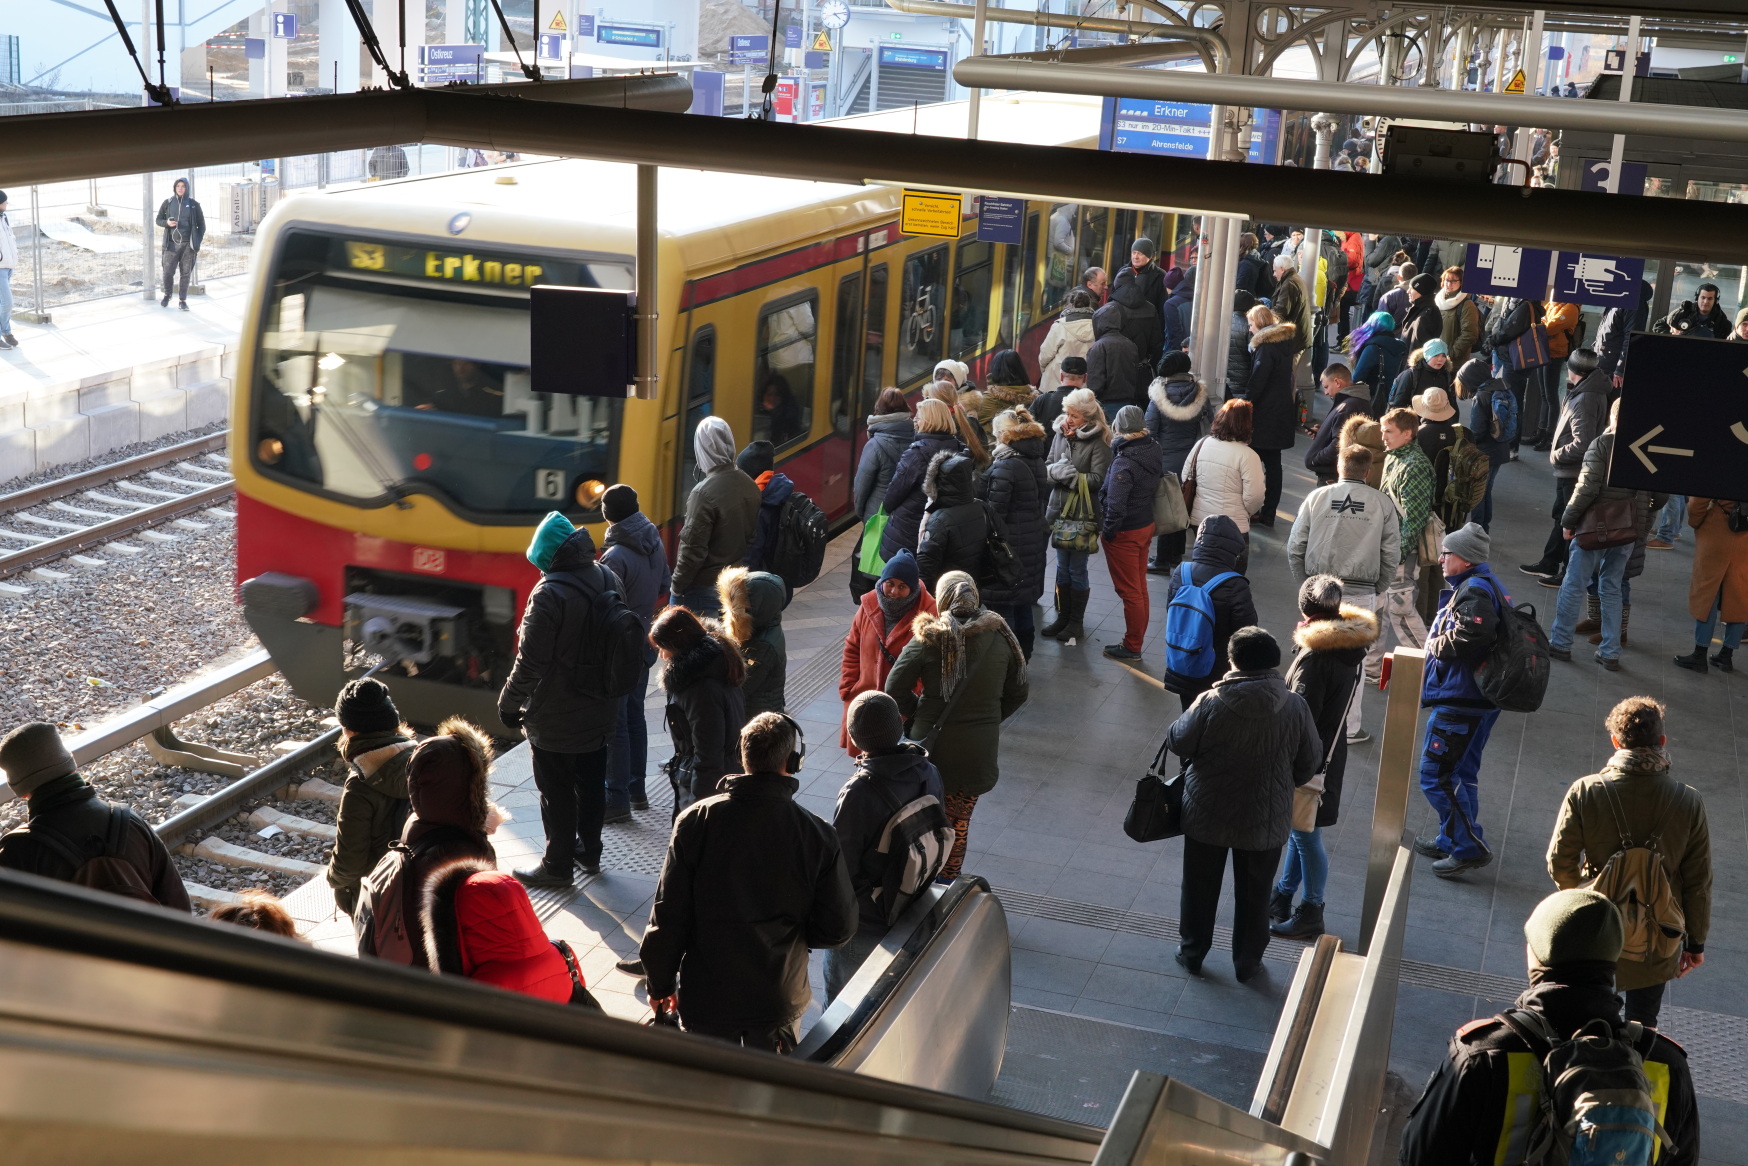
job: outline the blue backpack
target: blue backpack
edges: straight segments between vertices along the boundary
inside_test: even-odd
[[[1240,576],[1238,572],[1228,571],[1217,574],[1200,587],[1191,582],[1192,563],[1181,563],[1178,584],[1168,604],[1165,623],[1166,667],[1170,672],[1190,681],[1207,677],[1214,669],[1216,661],[1213,639],[1215,612],[1211,591],[1226,581]]]
[[[1483,436],[1495,442],[1508,442],[1516,439],[1519,428],[1519,409],[1516,396],[1508,389],[1501,385],[1489,391],[1489,403],[1492,419],[1489,433]]]

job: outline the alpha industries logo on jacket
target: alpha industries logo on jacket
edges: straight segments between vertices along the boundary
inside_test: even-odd
[[[1359,498],[1350,496],[1346,497],[1332,496],[1330,500],[1330,508],[1332,512],[1339,514],[1344,513],[1363,514],[1366,509],[1366,502]]]

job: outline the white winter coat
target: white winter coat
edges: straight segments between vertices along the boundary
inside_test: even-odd
[[[1251,515],[1262,505],[1265,489],[1264,470],[1260,457],[1248,445],[1222,440],[1209,436],[1199,442],[1185,459],[1183,476],[1196,481],[1196,494],[1190,517],[1190,530],[1195,531],[1204,518],[1217,514],[1230,517],[1242,533],[1249,533]]]
[[[1059,316],[1051,326],[1044,340],[1039,353],[1041,372],[1039,393],[1052,391],[1060,386],[1060,371],[1062,359],[1071,356],[1085,356],[1093,343],[1094,337],[1091,313],[1071,321]]]

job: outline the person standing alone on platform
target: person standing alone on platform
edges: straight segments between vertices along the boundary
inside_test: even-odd
[[[1622,910],[1628,931],[1614,986],[1625,995],[1625,1019],[1656,1027],[1666,984],[1703,964],[1712,906],[1712,853],[1704,801],[1697,789],[1673,779],[1666,746],[1664,706],[1648,696],[1631,696],[1617,703],[1607,717],[1607,728],[1615,753],[1600,773],[1579,779],[1567,791],[1547,853],[1548,872],[1559,889],[1583,887],[1607,894]]]
[[[164,229],[162,253],[162,307],[168,307],[174,283],[180,309],[186,311],[189,282],[206,229],[203,208],[191,197],[187,178],[178,178],[173,185],[173,193],[161,205],[156,217],[156,224]]]
[[[1294,790],[1314,776],[1324,760],[1317,725],[1304,698],[1289,690],[1275,670],[1281,660],[1280,648],[1267,630],[1252,626],[1234,632],[1229,644],[1232,669],[1168,728],[1164,745],[1185,762],[1182,820],[1184,837],[1179,946],[1174,962],[1197,976],[1211,947],[1221,886],[1230,851],[1234,877],[1233,954],[1235,977],[1243,983],[1260,975],[1268,942],[1270,885],[1291,831]]]
[[[18,342],[11,330],[11,316],[13,308],[12,278],[19,259],[16,240],[7,208],[9,195],[4,191],[0,191],[0,350],[8,350],[18,347]]]
[[[1118,412],[1112,461],[1104,483],[1104,505],[1101,538],[1113,584],[1123,604],[1125,631],[1122,642],[1105,646],[1104,656],[1123,661],[1139,661],[1150,615],[1147,581],[1147,558],[1154,531],[1153,511],[1157,488],[1164,472],[1160,448],[1146,430],[1142,410],[1130,404]]]
[[[1434,860],[1432,868],[1436,876],[1449,878],[1492,862],[1479,820],[1478,774],[1487,741],[1501,710],[1481,692],[1474,673],[1485,661],[1499,633],[1502,608],[1511,601],[1487,564],[1491,541],[1485,529],[1472,522],[1444,536],[1439,563],[1448,586],[1428,633],[1421,705],[1432,710],[1427,726],[1419,774],[1422,791],[1438,816],[1440,831],[1434,840],[1416,839],[1415,851]]]
[[[526,556],[544,576],[529,595],[519,633],[516,659],[498,700],[499,719],[508,730],[522,729],[528,739],[546,839],[543,861],[514,874],[535,886],[570,886],[574,879],[573,864],[580,863],[586,874],[599,872],[609,740],[614,734],[620,703],[585,692],[577,679],[577,667],[605,618],[603,593],[618,589],[619,580],[596,561],[594,541],[587,528],[576,528],[556,511],[539,524]]]
[[[621,483],[610,487],[602,497],[602,512],[608,523],[600,562],[616,575],[624,602],[643,624],[646,634],[670,589],[671,575],[659,531],[640,509],[638,495],[631,486]],[[648,686],[649,668],[657,657],[652,646],[645,654],[645,666],[622,701],[615,724],[606,783],[605,823],[628,821],[633,810],[648,810],[646,778],[648,733],[644,705]]]
[[[725,567],[742,563],[755,537],[763,494],[753,479],[738,468],[732,430],[724,419],[709,415],[698,424],[693,437],[697,482],[688,497],[672,577],[673,602],[705,617],[721,614],[715,586],[717,576]]]

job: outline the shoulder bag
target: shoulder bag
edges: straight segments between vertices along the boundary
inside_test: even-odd
[[[1574,541],[1583,550],[1600,550],[1629,544],[1637,541],[1640,534],[1637,522],[1635,498],[1630,495],[1596,501],[1587,509],[1574,532]]]
[[[865,521],[861,538],[857,568],[861,574],[878,577],[884,569],[885,561],[880,557],[879,552],[884,530],[890,518],[883,506]]]
[[[1061,513],[1052,526],[1052,544],[1056,549],[1090,554],[1098,550],[1100,517],[1091,496],[1088,475],[1077,473],[1075,485],[1069,493]]]
[[[1184,500],[1183,488],[1176,474],[1167,471],[1162,474],[1156,490],[1153,508],[1153,516],[1156,535],[1179,533],[1189,526],[1188,509]]]
[[[1123,828],[1126,835],[1138,843],[1168,839],[1182,834],[1183,771],[1171,771],[1170,752],[1163,741],[1153,762],[1144,776],[1138,780],[1131,805],[1125,817]]]
[[[1517,371],[1526,371],[1544,366],[1549,362],[1548,334],[1545,325],[1537,318],[1526,331],[1508,342],[1506,352],[1509,365]]]

